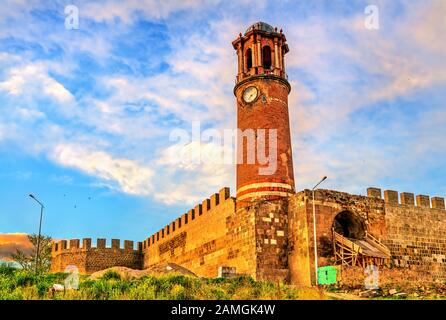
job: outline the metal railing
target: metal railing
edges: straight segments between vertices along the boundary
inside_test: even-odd
[[[258,75],[276,75],[283,78],[287,80],[288,82],[288,76],[286,72],[285,71],[281,71],[280,70],[279,75],[275,74],[274,70],[272,69],[265,69],[263,73],[257,74]],[[239,75],[238,74],[235,78],[235,84],[236,84],[242,80],[250,76],[255,76],[248,73],[244,73],[243,75],[242,73],[243,79],[239,79]]]

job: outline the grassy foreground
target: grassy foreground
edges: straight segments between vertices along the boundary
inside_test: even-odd
[[[286,285],[255,281],[249,277],[240,277],[229,279],[218,278],[212,279],[198,278],[175,274],[155,276],[146,276],[139,279],[122,279],[117,272],[107,272],[100,278],[92,281],[85,276],[80,277],[79,289],[56,293],[53,298],[48,289],[55,283],[63,284],[67,274],[61,273],[49,273],[38,276],[28,272],[7,267],[0,267],[0,300],[55,299],[86,300],[141,300],[164,299],[168,300],[187,299],[195,300],[206,299],[212,300],[227,299],[250,299],[254,300],[261,299],[325,299],[325,295],[316,289],[306,288],[294,288]]]

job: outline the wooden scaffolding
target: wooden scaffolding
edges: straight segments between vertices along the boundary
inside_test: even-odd
[[[383,266],[390,258],[390,250],[378,239],[366,232],[364,239],[355,239],[347,238],[333,230],[333,241],[335,264],[338,264],[350,266],[356,266],[358,265],[365,268],[368,265]]]

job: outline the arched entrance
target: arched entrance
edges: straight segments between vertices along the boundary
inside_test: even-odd
[[[378,239],[369,234],[367,231],[365,220],[349,211],[342,211],[334,217],[333,226],[333,246],[334,250],[335,264],[340,264],[354,266],[359,264],[360,266],[364,267],[372,264],[376,266],[382,265],[390,256],[390,250]]]
[[[334,231],[339,234],[346,238],[359,239],[364,239],[366,234],[366,225],[362,218],[361,218],[349,211],[344,211],[338,214],[337,214],[334,220],[333,225]]]

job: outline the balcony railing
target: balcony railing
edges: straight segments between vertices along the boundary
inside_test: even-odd
[[[279,74],[276,74],[273,69],[265,69],[262,73],[256,74],[259,75],[277,75],[277,76],[285,78],[287,80],[288,80],[288,76],[286,72],[282,71],[279,71]],[[239,80],[239,76],[236,76],[235,79],[235,84],[236,84],[240,81],[252,75],[247,73],[248,74],[243,74],[243,78]]]

